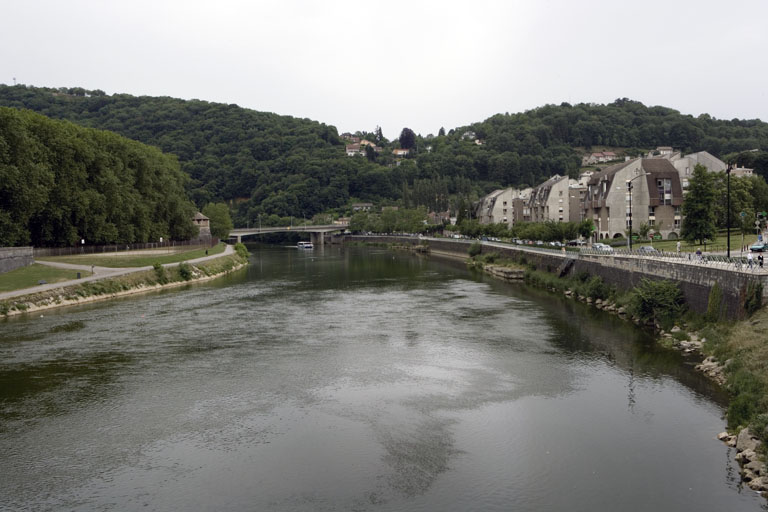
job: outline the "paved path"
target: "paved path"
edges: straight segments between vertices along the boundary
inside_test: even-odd
[[[83,278],[64,281],[55,283],[51,283],[0,293],[0,300],[36,293],[53,289],[62,288],[80,283],[105,279],[134,272],[149,270],[153,268],[152,266],[120,268],[105,267],[64,263],[43,261],[36,261],[36,263],[58,268],[74,270],[79,270],[89,272],[93,271],[92,275]],[[206,256],[187,261],[187,263],[197,263],[209,260],[225,255],[234,254],[234,247],[226,244],[224,253]],[[171,267],[178,266],[180,262],[164,264],[163,267]]]

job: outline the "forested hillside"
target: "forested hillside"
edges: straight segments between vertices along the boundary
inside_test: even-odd
[[[122,94],[109,96],[98,90],[37,88],[20,86],[0,86],[0,105],[32,109],[51,117],[67,119],[82,125],[111,130],[178,156],[183,170],[189,174],[188,193],[200,209],[208,202],[228,201],[233,205],[235,224],[242,225],[260,215],[307,217],[326,210],[343,209],[353,200],[426,207],[433,210],[456,209],[461,201],[471,200],[497,187],[535,185],[555,174],[577,176],[582,155],[598,145],[621,149],[632,156],[659,146],[671,146],[686,152],[706,150],[720,157],[752,149],[768,150],[768,124],[755,120],[716,120],[707,115],[692,117],[664,107],[650,107],[624,98],[607,105],[581,104],[548,105],[522,113],[500,114],[472,125],[414,139],[410,157],[398,163],[390,153],[401,141],[384,141],[374,133],[358,133],[381,146],[381,153],[348,158],[335,127],[312,121],[197,100],[186,101],[170,98],[138,97]],[[762,174],[768,173],[768,153],[756,153],[747,160]]]
[[[194,204],[188,200],[184,188],[187,177],[180,169],[176,157],[110,132],[84,128],[67,121],[53,120],[34,112],[0,107],[0,246],[34,245],[39,246],[75,245],[83,238],[89,244],[157,241],[161,236],[187,240],[196,233],[191,221],[195,211]]]

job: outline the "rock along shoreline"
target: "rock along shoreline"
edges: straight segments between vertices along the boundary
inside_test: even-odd
[[[768,468],[760,453],[761,441],[754,437],[747,427],[734,434],[720,432],[716,438],[736,450],[735,460],[739,463],[741,480],[751,489],[764,496],[768,496]],[[653,328],[658,332],[658,342],[665,346],[678,350],[688,355],[702,357],[701,349],[706,340],[697,333],[687,333],[689,340],[678,340],[674,334],[682,330],[676,325],[667,333],[654,324]],[[629,315],[625,309],[611,302],[582,296],[570,290],[565,290],[564,296],[616,315],[623,319],[642,326],[640,320]],[[708,356],[695,366],[696,370],[702,373],[720,386],[724,386],[726,382],[725,370],[731,361],[720,362],[714,356]],[[496,278],[509,282],[524,280],[524,270],[512,268],[506,270],[498,265],[487,264],[482,266],[484,272]],[[557,293],[559,291],[550,288],[549,291]]]

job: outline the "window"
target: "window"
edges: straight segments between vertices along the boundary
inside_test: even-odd
[[[677,230],[679,230],[681,226],[681,221],[679,218],[675,218],[677,219],[674,219],[674,228]]]
[[[648,221],[648,225],[651,227],[655,226],[655,219],[649,219]]]
[[[671,179],[657,179],[657,184],[658,196],[660,204],[671,205],[672,196],[671,187]]]
[[[676,206],[674,210],[674,216],[676,217],[680,217],[681,215],[681,208],[680,206]]]
[[[655,207],[653,206],[649,206],[648,214],[650,218],[655,216]]]

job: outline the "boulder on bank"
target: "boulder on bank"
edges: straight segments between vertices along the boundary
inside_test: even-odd
[[[736,443],[736,450],[740,453],[749,451],[756,452],[761,443],[760,441],[751,435],[748,428],[744,428],[738,433]]]

